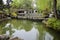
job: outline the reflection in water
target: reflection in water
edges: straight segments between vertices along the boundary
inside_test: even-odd
[[[17,29],[14,28],[13,24],[9,23],[7,23],[4,28],[5,29],[7,30],[5,31],[6,35],[10,35],[11,36],[13,32],[17,30]]]
[[[5,27],[5,28],[9,28],[12,27],[12,29],[10,30],[14,31],[12,30],[16,31],[12,34],[13,37],[17,37],[21,38],[25,40],[37,40],[39,36],[38,28],[37,30],[33,25],[33,27],[30,31],[26,31],[25,29],[18,30],[14,28],[12,24],[8,23],[7,23]],[[9,31],[6,31],[6,34],[9,35],[11,31],[7,30]],[[10,27],[10,25],[11,25],[11,26]]]
[[[21,38],[25,40],[60,40],[60,35],[55,33],[55,31],[44,28],[45,27],[41,24],[43,23],[38,22],[34,22],[27,20],[19,20],[13,19],[15,20],[10,20],[2,22],[0,25],[0,34],[12,35],[11,36],[13,37],[17,37]],[[53,34],[53,32],[54,32],[54,33]]]
[[[13,24],[9,23],[6,24],[5,28],[10,28],[11,26],[11,31],[8,31],[10,30],[6,31],[6,33],[8,36],[10,33],[11,32],[14,30],[15,31],[12,35],[13,37],[17,37],[21,38],[25,40],[38,40],[39,36],[39,32],[38,29],[34,28],[37,27],[36,22],[33,22],[32,26],[34,27],[29,31],[27,31],[24,29],[18,30],[14,28]],[[45,40],[53,40],[53,37],[47,32],[45,32],[44,39]],[[41,31],[42,31],[42,30],[41,29]]]
[[[25,40],[37,40],[39,34],[38,30],[34,27],[29,31],[28,32],[23,29],[21,30],[17,30],[13,33],[13,37],[17,37],[21,38]]]
[[[51,35],[47,32],[45,32],[45,35],[44,40],[53,40],[53,36]]]

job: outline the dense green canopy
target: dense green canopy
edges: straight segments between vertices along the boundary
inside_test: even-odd
[[[52,8],[53,4],[53,0],[37,0],[37,8],[43,10],[47,8],[50,8],[48,9]],[[60,10],[60,0],[57,0],[57,8],[59,8]]]
[[[32,6],[31,7],[32,1],[33,0],[13,0],[12,7],[17,8],[31,8]]]
[[[51,0],[37,0],[37,8],[43,10],[50,7],[51,5],[52,7],[52,2],[54,1]]]

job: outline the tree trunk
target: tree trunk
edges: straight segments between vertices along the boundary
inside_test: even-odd
[[[3,2],[4,1],[0,0],[0,10],[3,10]]]
[[[57,0],[53,0],[53,10],[55,18],[57,18]]]
[[[9,15],[9,18],[11,14],[10,11],[10,4],[11,0],[7,0],[7,6],[9,13],[8,17]]]

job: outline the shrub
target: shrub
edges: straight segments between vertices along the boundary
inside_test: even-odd
[[[47,24],[49,28],[50,27],[56,30],[60,30],[60,20],[55,18],[49,18],[46,22],[46,26]]]
[[[44,17],[48,17],[50,11],[48,11],[50,10],[46,8],[46,9],[42,11],[42,16]]]
[[[59,31],[60,27],[60,20],[57,20],[57,21],[53,23],[53,27],[54,29],[58,29]]]
[[[10,14],[13,16],[14,17],[18,16],[17,15],[17,13],[14,12]]]

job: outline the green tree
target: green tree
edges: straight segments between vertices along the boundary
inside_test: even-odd
[[[28,9],[31,8],[32,8],[32,0],[24,0],[23,7],[24,8]]]
[[[10,5],[14,8],[31,8],[32,1],[30,0],[13,0],[13,3]]]
[[[14,8],[20,8],[23,3],[23,0],[13,0],[13,3],[10,5]]]
[[[49,4],[48,6],[48,1],[50,0],[37,0],[37,4],[36,2],[37,6],[37,8],[43,10],[47,8],[48,8]]]

